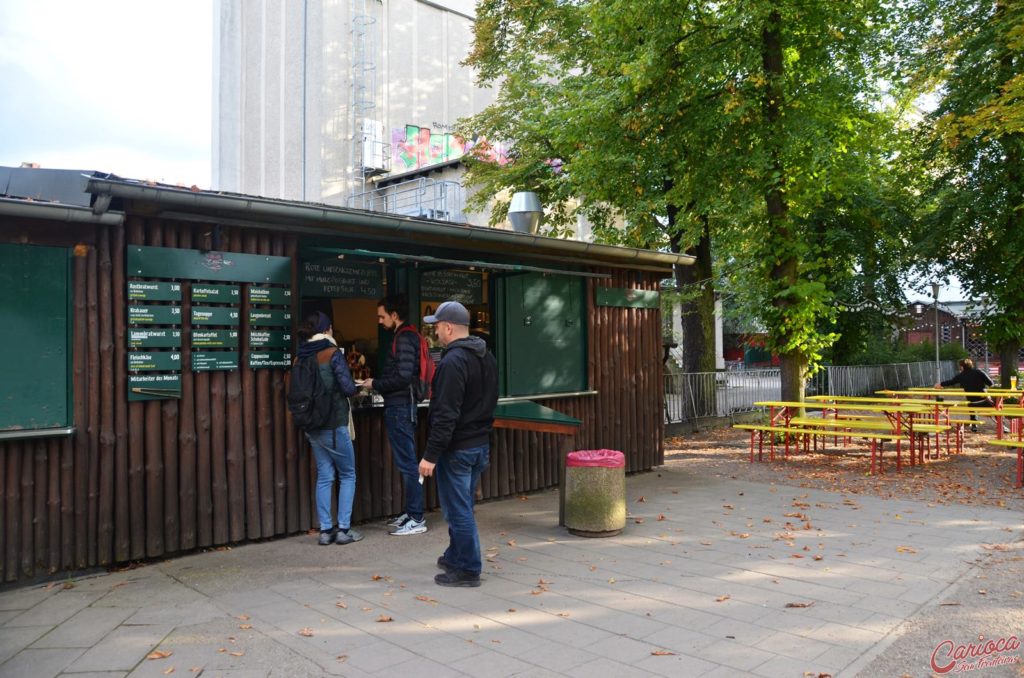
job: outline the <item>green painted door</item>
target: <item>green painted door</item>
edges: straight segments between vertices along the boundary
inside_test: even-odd
[[[0,431],[70,427],[71,416],[70,397],[71,391],[69,337],[69,249],[13,244],[0,244]]]
[[[586,352],[582,310],[584,288],[582,280],[575,277],[529,274],[506,278],[504,287],[506,316],[504,355],[507,395],[511,396],[578,391],[586,389]]]

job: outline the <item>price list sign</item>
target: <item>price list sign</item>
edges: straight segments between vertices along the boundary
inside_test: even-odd
[[[292,361],[292,315],[290,307],[292,300],[291,290],[287,288],[262,286],[250,286],[248,293],[249,306],[247,318],[249,327],[248,334],[249,349],[247,364],[250,369],[288,368]],[[266,306],[276,306],[288,308],[266,308]]]
[[[129,280],[127,284],[128,311],[127,316],[128,324],[127,339],[128,401],[140,401],[181,397],[180,377],[181,361],[181,309],[182,293],[180,283]]]

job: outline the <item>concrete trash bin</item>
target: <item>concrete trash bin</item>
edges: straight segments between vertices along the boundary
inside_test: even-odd
[[[570,452],[566,458],[565,505],[565,525],[569,532],[578,536],[593,537],[613,536],[620,533],[625,525],[626,516],[625,493],[625,457],[621,451],[604,450],[585,450]]]

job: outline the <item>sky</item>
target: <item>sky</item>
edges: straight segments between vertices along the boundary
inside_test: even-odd
[[[46,168],[98,170],[125,177],[209,188],[211,179],[211,144],[213,0],[0,0],[0,166],[16,166],[29,161]]]

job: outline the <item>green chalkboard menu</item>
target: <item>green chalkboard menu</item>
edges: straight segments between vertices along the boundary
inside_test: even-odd
[[[379,298],[383,296],[383,282],[382,271],[380,265],[346,262],[334,259],[323,261],[308,261],[303,263],[300,272],[300,288],[303,297],[352,298]]]
[[[459,301],[464,304],[474,305],[483,303],[483,274],[478,272],[455,270],[439,270],[422,273],[420,280],[420,296],[423,301],[441,302],[451,300]]]
[[[225,252],[214,252],[160,247],[128,246],[127,251],[127,281],[129,400],[140,400],[180,397],[182,361],[182,336],[187,337],[191,358],[186,368],[196,372],[239,369],[242,347],[249,356],[246,364],[255,369],[288,367],[291,359],[292,291],[289,286],[292,274],[292,258]],[[243,345],[240,335],[247,324],[258,329],[251,330],[248,344]],[[186,317],[182,316],[182,302],[192,302]]]

